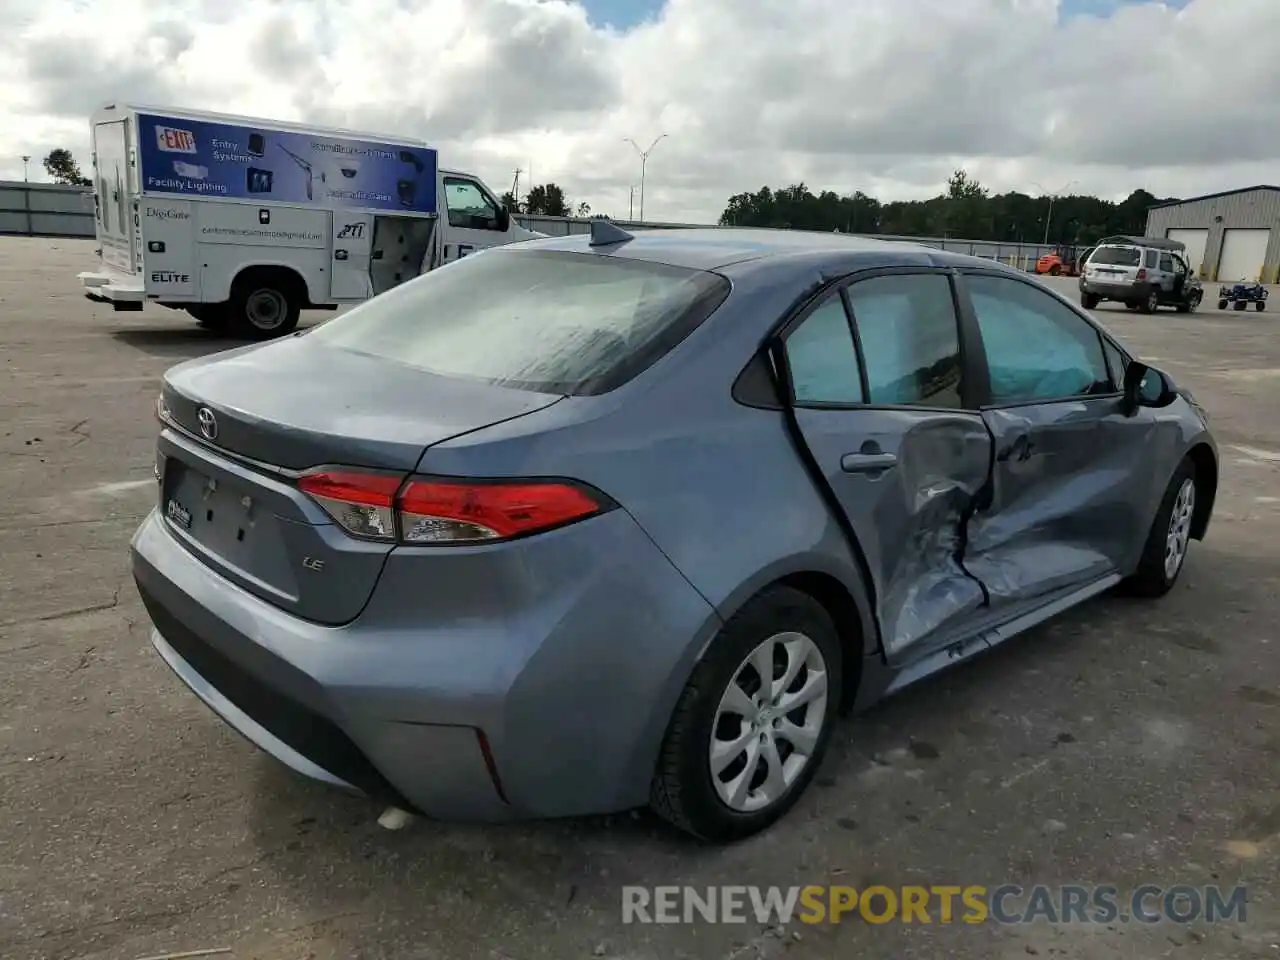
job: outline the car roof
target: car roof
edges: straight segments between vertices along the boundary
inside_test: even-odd
[[[1185,250],[1185,244],[1180,241],[1157,237],[1112,236],[1104,238],[1098,242],[1096,246],[1114,246],[1123,245],[1157,249],[1163,249],[1178,252]]]
[[[582,234],[524,241],[507,248],[584,253],[663,263],[698,270],[720,270],[731,265],[742,265],[786,257],[820,264],[827,262],[863,267],[902,265],[968,265],[999,266],[995,261],[952,253],[916,243],[835,233],[759,228],[723,228],[637,229],[631,239],[615,244],[592,246],[590,235]]]

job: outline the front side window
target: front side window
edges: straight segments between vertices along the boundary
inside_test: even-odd
[[[863,397],[856,352],[848,318],[838,293],[813,311],[787,337],[785,349],[796,403],[862,403]]]
[[[499,229],[497,208],[493,202],[473,180],[446,177],[444,181],[445,201],[449,224],[456,228],[495,230]]]
[[[1001,404],[1047,401],[1114,392],[1098,332],[1068,307],[1032,284],[1009,278],[973,275],[965,278],[987,355],[992,403]]]
[[[675,347],[723,302],[730,289],[729,282],[718,274],[630,259],[548,251],[517,251],[498,247],[458,260],[380,294],[307,334],[328,345],[410,366],[436,374],[549,393],[599,394],[619,386]]]
[[[953,409],[961,407],[961,363],[958,327],[949,277],[938,274],[902,274],[877,277],[852,283],[848,290],[863,357],[871,404],[920,406]]]

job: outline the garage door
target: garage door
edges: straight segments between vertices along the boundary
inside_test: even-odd
[[[1236,229],[1225,231],[1216,280],[1225,282],[1258,281],[1263,268],[1270,234],[1269,229]]]
[[[1178,241],[1185,245],[1188,263],[1192,270],[1198,274],[1203,275],[1203,260],[1208,234],[1208,229],[1169,229],[1166,234],[1168,239]]]

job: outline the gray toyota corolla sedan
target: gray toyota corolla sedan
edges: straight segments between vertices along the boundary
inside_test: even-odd
[[[434,817],[495,819],[604,813],[648,804],[679,827],[712,841],[747,836],[782,816],[810,783],[843,709],[860,708],[945,666],[964,660],[1118,584],[1150,597],[1168,592],[1210,519],[1218,480],[1218,452],[1196,400],[1059,295],[1001,265],[909,244],[794,232],[698,230],[627,233],[601,222],[592,235],[539,240],[483,252],[411,281],[307,333],[182,364],[167,373],[159,401],[158,504],[132,541],[134,577],[154,624],[153,645],[181,680],[232,727],[299,773]]]

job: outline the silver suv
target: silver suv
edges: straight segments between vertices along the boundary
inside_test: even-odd
[[[1164,238],[1119,236],[1102,239],[1089,255],[1080,278],[1081,305],[1091,310],[1104,300],[1123,302],[1130,309],[1152,314],[1161,306],[1172,306],[1184,314],[1195,310],[1203,298],[1203,286],[1187,264],[1184,243]]]

